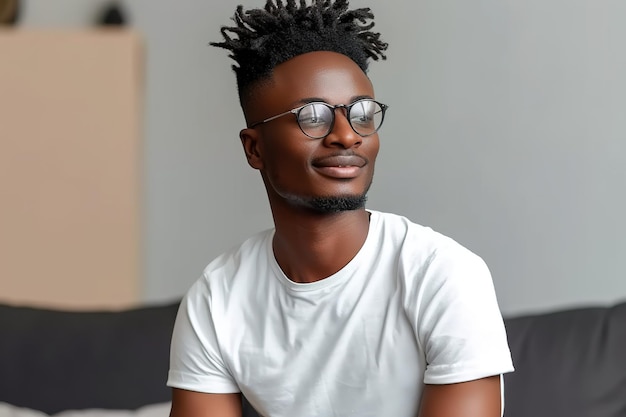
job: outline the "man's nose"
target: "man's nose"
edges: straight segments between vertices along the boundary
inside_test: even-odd
[[[344,107],[338,107],[334,109],[335,118],[333,126],[331,131],[324,139],[327,146],[340,146],[346,149],[361,145],[363,138],[355,132],[350,123],[348,117],[348,110]]]

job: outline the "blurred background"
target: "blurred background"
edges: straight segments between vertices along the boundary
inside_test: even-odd
[[[0,301],[77,308],[112,307],[156,303],[179,299],[213,257],[258,231],[273,226],[261,179],[246,163],[237,134],[244,125],[228,53],[207,44],[220,39],[219,27],[230,23],[236,4],[261,8],[263,0],[161,1],[21,0],[13,16],[7,11],[0,32]],[[452,237],[484,258],[490,266],[502,311],[507,315],[626,300],[626,47],[626,2],[615,0],[458,0],[384,1],[351,0],[351,7],[371,7],[376,15],[376,28],[389,44],[388,61],[372,62],[370,73],[379,100],[391,106],[381,134],[381,150],[368,208],[399,213]]]

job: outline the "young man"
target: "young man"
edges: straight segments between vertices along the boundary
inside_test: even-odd
[[[513,371],[506,338],[489,271],[481,259],[454,241],[402,217],[363,208],[372,179],[379,146],[378,132],[388,106],[377,101],[366,71],[369,59],[383,58],[386,46],[374,32],[370,9],[348,10],[347,0],[318,0],[311,4],[268,0],[265,8],[245,11],[239,6],[234,18],[236,26],[221,29],[225,41],[214,45],[230,50],[234,60],[240,99],[248,126],[239,133],[249,165],[262,174],[276,228],[258,234],[213,261],[183,299],[173,335],[168,385],[174,388],[171,417],[242,417],[242,393],[261,416],[270,417],[444,417],[492,417],[501,416],[501,373]]]

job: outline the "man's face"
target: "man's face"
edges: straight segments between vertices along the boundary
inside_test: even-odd
[[[261,172],[270,200],[274,204],[285,202],[290,205],[306,207],[321,211],[333,211],[358,208],[362,206],[373,177],[375,160],[379,149],[379,139],[377,133],[362,138],[350,126],[344,109],[336,109],[333,129],[325,138],[312,139],[304,134],[298,124],[295,115],[289,114],[241,132],[241,136],[250,165]],[[349,57],[333,52],[320,51],[300,55],[274,68],[271,82],[261,85],[255,93],[255,99],[247,108],[247,118],[251,123],[266,119],[312,101],[321,101],[331,105],[350,104],[361,98],[375,98],[371,82],[359,67]],[[329,204],[329,210],[324,209]]]

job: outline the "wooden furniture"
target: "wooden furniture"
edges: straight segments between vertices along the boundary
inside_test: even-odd
[[[128,307],[138,302],[141,271],[141,232],[140,223],[142,51],[140,40],[136,34],[125,30],[49,31],[5,30],[0,31],[0,300],[8,303],[77,309]]]

